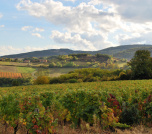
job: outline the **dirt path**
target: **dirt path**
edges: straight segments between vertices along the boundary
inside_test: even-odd
[[[37,70],[31,73],[33,78],[35,79],[38,78],[34,75],[37,71]]]

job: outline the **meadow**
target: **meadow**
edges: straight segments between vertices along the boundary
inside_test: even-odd
[[[116,81],[94,82],[79,83],[69,84],[70,83],[64,84],[38,85],[25,86],[11,87],[6,87],[0,88],[0,114],[1,122],[5,131],[14,132],[18,129],[20,130],[18,132],[35,134],[39,132],[44,133],[67,133],[67,131],[73,133],[101,133],[103,132],[116,133],[117,128],[123,128],[131,129],[131,126],[136,125],[143,124],[151,128],[152,112],[152,80],[129,80],[127,81]],[[141,130],[145,132],[145,129]],[[7,126],[11,126],[10,128]]]

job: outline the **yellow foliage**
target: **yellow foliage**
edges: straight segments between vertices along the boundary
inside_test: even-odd
[[[41,76],[37,77],[37,78],[34,82],[35,86],[36,85],[39,84],[37,85],[44,84],[49,84],[50,81],[48,76]]]

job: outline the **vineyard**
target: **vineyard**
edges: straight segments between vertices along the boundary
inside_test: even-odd
[[[17,79],[18,78],[22,78],[22,74],[21,73],[17,73],[7,72],[0,72],[0,78],[13,78]]]
[[[34,134],[42,134],[65,133],[59,131],[59,127],[68,125],[76,129],[76,128],[81,130],[81,133],[87,132],[92,133],[101,133],[106,130],[110,129],[114,132],[116,128],[131,128],[131,126],[139,124],[143,124],[149,127],[152,127],[152,80],[135,80],[130,81],[113,81],[99,82],[85,83],[65,84],[61,84],[26,86],[12,87],[0,88],[0,119],[1,123],[5,126],[5,130],[7,133],[7,128],[11,127],[14,134],[21,129],[24,129],[23,133]]]
[[[32,76],[30,73],[19,73],[5,72],[0,72],[0,78],[10,78],[14,79],[23,78],[28,78]]]

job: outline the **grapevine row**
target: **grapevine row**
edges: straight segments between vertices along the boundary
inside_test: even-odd
[[[96,123],[95,122],[97,119],[100,123],[100,127],[104,128],[113,127],[121,127],[126,128],[133,124],[137,124],[142,122],[144,124],[151,123],[152,117],[152,90],[146,88],[141,88],[142,86],[139,81],[130,81],[126,82],[124,81],[120,81],[119,84],[116,82],[89,83],[81,85],[75,84],[63,84],[47,86],[42,86],[24,87],[13,91],[13,87],[8,93],[7,90],[1,90],[0,103],[0,117],[2,121],[14,128],[14,132],[16,132],[19,125],[23,125],[26,129],[27,133],[36,134],[41,133],[45,134],[50,133],[56,133],[56,127],[62,122],[66,123],[70,123],[74,127],[80,127],[81,121],[85,121],[87,123],[91,126]],[[134,88],[130,89],[130,85],[134,85]],[[145,85],[151,81],[142,81],[145,82]],[[127,88],[126,84],[130,84]],[[92,89],[89,89],[91,85]],[[86,86],[87,88],[83,88]]]
[[[22,74],[20,73],[6,72],[0,72],[0,77],[3,78],[13,78],[17,79],[18,78],[22,78]]]

